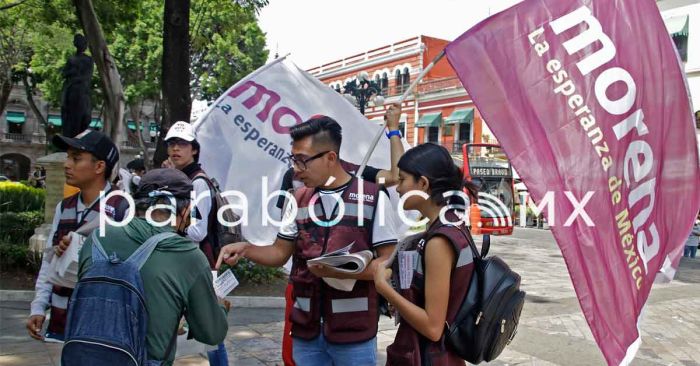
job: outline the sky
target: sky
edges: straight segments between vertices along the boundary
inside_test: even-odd
[[[280,56],[290,54],[289,58],[302,68],[307,69],[359,53],[420,35],[424,35],[449,40],[453,40],[480,21],[519,2],[518,0],[366,0],[270,0],[269,5],[262,9],[259,15],[259,25],[266,35],[271,60],[277,51]]]

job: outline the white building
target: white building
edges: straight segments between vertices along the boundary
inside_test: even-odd
[[[667,29],[671,35],[682,59],[684,64],[694,112],[700,111],[700,1],[696,0],[659,0],[657,3],[666,24]]]

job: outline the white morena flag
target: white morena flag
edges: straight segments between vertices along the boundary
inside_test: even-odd
[[[382,127],[368,120],[352,105],[338,93],[286,59],[279,59],[253,72],[226,91],[194,124],[197,139],[201,146],[200,162],[209,175],[216,178],[223,190],[239,191],[246,197],[247,203],[233,197],[229,198],[235,205],[247,207],[247,225],[243,225],[243,234],[248,241],[259,245],[273,242],[279,229],[265,218],[280,220],[280,211],[276,206],[278,195],[273,193],[280,188],[283,176],[287,169],[292,140],[289,134],[289,128],[319,114],[334,118],[343,128],[343,138],[340,156],[345,161],[360,164],[374,137]],[[381,139],[374,153],[369,161],[369,165],[382,169],[390,169],[390,145],[388,139]],[[401,223],[396,217],[396,210],[387,207],[387,212],[394,212],[386,222]],[[393,202],[397,200],[395,190],[389,190]],[[401,234],[406,228],[397,226],[397,233]],[[240,209],[237,214],[246,215]]]

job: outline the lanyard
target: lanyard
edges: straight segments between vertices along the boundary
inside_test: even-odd
[[[81,227],[84,223],[85,219],[93,209],[96,204],[98,204],[105,194],[111,192],[111,186],[107,185],[106,188],[109,187],[107,191],[103,190],[101,194],[90,204],[90,206],[81,211],[77,211],[77,204],[76,209],[75,220],[77,224],[76,227],[77,228]],[[82,193],[78,196],[79,201],[78,203],[82,202]]]

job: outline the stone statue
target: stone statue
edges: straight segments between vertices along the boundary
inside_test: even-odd
[[[67,137],[73,137],[88,128],[91,118],[90,84],[93,71],[93,62],[92,58],[84,53],[87,48],[87,40],[82,34],[75,34],[73,43],[76,48],[76,54],[70,57],[67,62],[62,71],[64,79],[61,100],[61,115],[63,130],[63,135]]]

